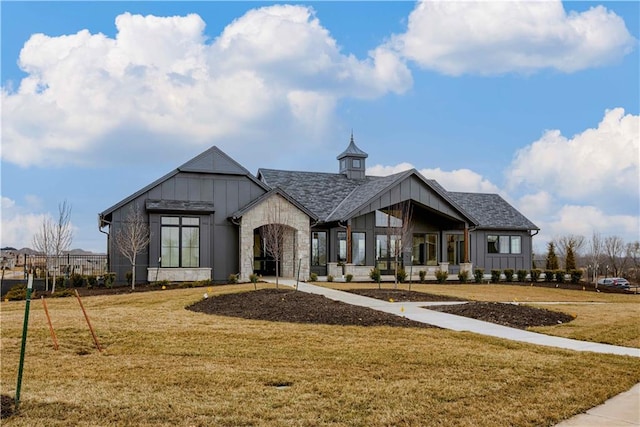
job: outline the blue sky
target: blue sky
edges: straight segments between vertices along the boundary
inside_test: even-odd
[[[548,240],[565,234],[620,236],[627,242],[639,240],[640,10],[639,2],[293,2],[2,2],[1,6],[2,90],[2,217],[0,246],[31,247],[32,234],[45,215],[56,215],[58,203],[66,200],[73,206],[74,248],[105,252],[107,238],[97,230],[97,214],[215,144],[254,174],[259,167],[337,172],[336,156],[347,146],[352,129],[357,145],[368,153],[369,174],[387,174],[413,167],[450,190],[499,193],[542,229],[534,239],[535,251],[542,252]]]

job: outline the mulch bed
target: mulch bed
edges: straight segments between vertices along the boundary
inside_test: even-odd
[[[2,394],[0,397],[0,418],[8,418],[13,414],[14,410],[14,399],[7,395]]]
[[[427,302],[450,301],[465,301],[465,300],[455,297],[412,291],[397,289],[375,289],[357,289],[345,290],[348,292],[372,298],[389,301],[391,299],[396,302]]]
[[[429,306],[428,309],[475,319],[520,329],[524,329],[535,326],[550,326],[569,322],[573,320],[572,316],[564,313],[531,307],[525,305],[491,302],[470,302],[465,304],[441,306]]]
[[[432,326],[368,308],[355,306],[331,300],[323,296],[282,289],[264,289],[255,291],[226,294],[204,299],[186,308],[198,312],[258,320],[301,323],[338,325],[428,327]],[[465,304],[448,306],[431,306],[427,308],[521,329],[533,326],[547,326],[572,321],[573,317],[562,313],[520,305],[496,303],[473,302]],[[412,291],[383,289],[360,289],[349,291],[357,294],[388,301],[392,298],[395,302],[460,301],[460,299]]]
[[[363,307],[356,306],[332,300],[320,295],[310,294],[293,290],[275,289],[263,289],[254,291],[226,294],[204,299],[186,308],[190,310],[203,313],[236,317],[248,319],[297,323],[339,325],[378,326],[411,327],[427,328],[432,326],[387,313]]]

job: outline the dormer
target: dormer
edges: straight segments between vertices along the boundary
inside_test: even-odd
[[[349,145],[348,145],[347,149],[337,156],[337,160],[339,161],[339,174],[345,174],[350,179],[365,179],[365,160],[369,155],[356,146],[352,133]]]

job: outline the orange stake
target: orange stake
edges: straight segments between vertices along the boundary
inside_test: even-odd
[[[88,316],[80,298],[80,297],[78,292],[76,288],[75,293],[78,301],[80,305],[93,338],[94,342],[96,346],[99,351],[103,351],[102,350],[95,334],[94,329],[93,329]]]
[[[57,351],[59,347],[58,344],[57,339],[50,317],[47,306],[44,296],[41,296],[41,298],[46,316],[49,328],[53,343],[54,349]]]

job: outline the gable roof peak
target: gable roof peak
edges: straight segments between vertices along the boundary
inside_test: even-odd
[[[345,157],[350,157],[367,158],[368,154],[362,150],[355,144],[353,134],[353,130],[351,133],[350,142],[347,148],[341,154],[337,156],[337,160],[340,160]]]

